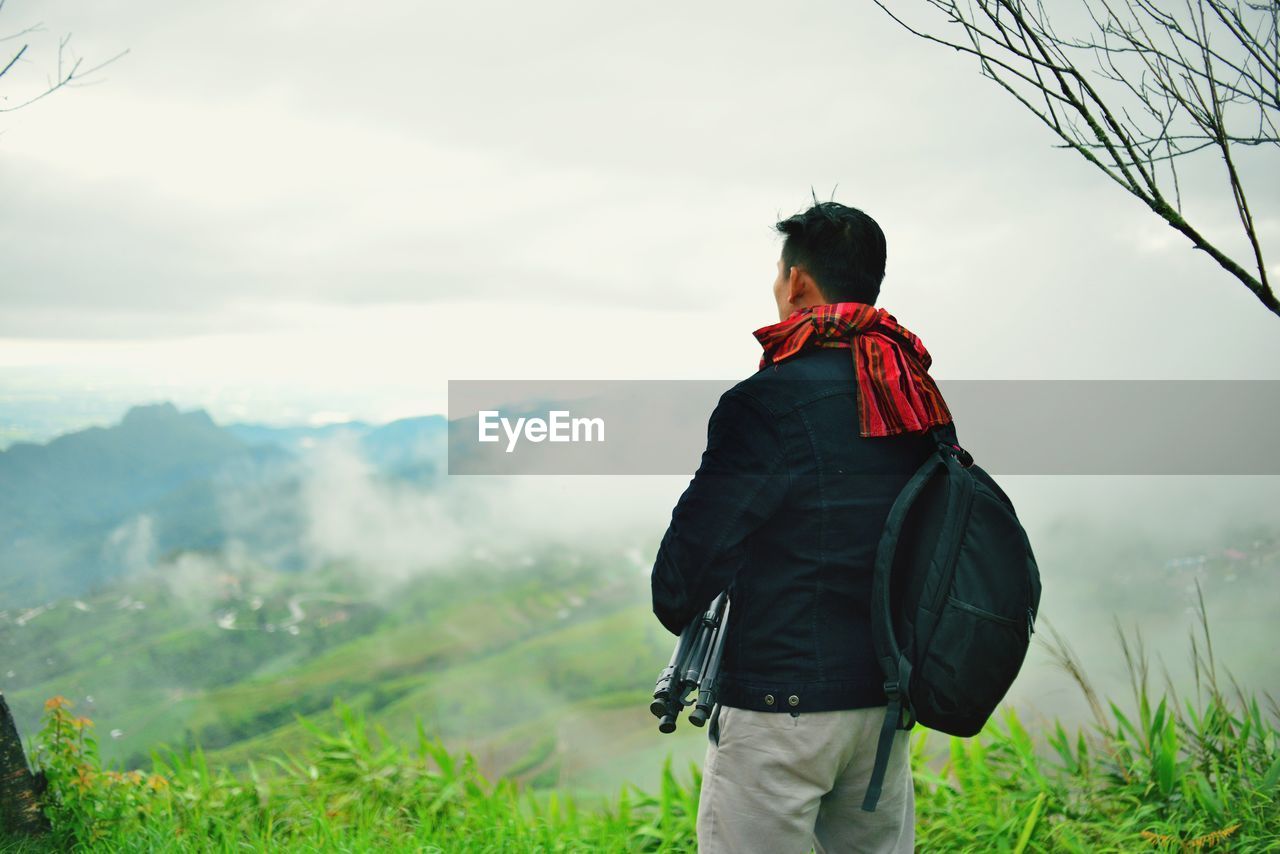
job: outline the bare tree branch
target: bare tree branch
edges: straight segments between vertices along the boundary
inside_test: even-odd
[[[0,69],[0,76],[2,76],[9,71],[27,49],[28,45],[23,45],[9,62],[3,69]]]
[[[1075,10],[1083,13],[1089,33],[1062,36],[1051,23],[1043,0],[925,0],[958,35],[950,39],[908,22],[875,0],[888,17],[916,36],[978,58],[981,73],[1002,87],[1060,138],[1059,147],[1073,149],[1181,233],[1253,293],[1274,314],[1280,315],[1280,302],[1270,284],[1261,238],[1236,156],[1237,147],[1280,146],[1280,39],[1280,0],[1184,0],[1183,9],[1153,0],[1079,0]],[[1247,262],[1237,261],[1185,217],[1178,167],[1182,159],[1207,149],[1219,152],[1239,227],[1250,249]]]
[[[115,56],[85,70],[80,70],[83,59],[77,57],[64,74],[64,50],[71,37],[68,33],[59,42],[58,49],[56,78],[48,81],[45,89],[37,94],[12,106],[0,106],[0,112],[11,112],[34,103],[65,86],[86,85],[72,81],[80,81],[130,52],[126,49]],[[23,44],[0,72],[0,79],[12,68],[29,48],[30,44]],[[38,23],[17,32],[6,36],[0,36],[0,41],[6,41],[40,31],[42,25]],[[4,0],[0,0],[0,10],[3,10]]]

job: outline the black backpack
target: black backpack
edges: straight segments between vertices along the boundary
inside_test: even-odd
[[[886,519],[875,561],[871,606],[874,647],[884,675],[888,707],[879,738],[873,771],[862,809],[873,812],[880,794],[895,732],[919,723],[946,734],[967,737],[977,734],[1012,685],[1029,647],[1041,591],[1038,567],[1025,532],[1004,492],[958,443],[952,423],[931,431],[937,446],[900,492]]]

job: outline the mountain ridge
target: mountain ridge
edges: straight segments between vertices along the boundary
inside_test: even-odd
[[[185,548],[220,548],[234,535],[267,546],[267,551],[280,555],[282,568],[301,568],[296,547],[303,524],[301,504],[309,451],[340,434],[355,434],[359,454],[392,477],[430,484],[441,476],[446,419],[437,415],[399,419],[380,426],[355,421],[320,427],[277,427],[255,424],[218,425],[203,407],[182,411],[171,400],[132,405],[115,425],[90,427],[57,436],[44,443],[18,442],[0,452],[0,605],[36,605],[45,597],[83,593],[158,554]],[[237,521],[225,518],[227,502],[255,510],[248,530],[232,530]]]

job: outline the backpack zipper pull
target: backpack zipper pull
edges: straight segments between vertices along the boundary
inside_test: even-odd
[[[1034,633],[1034,628],[1035,614],[1031,607],[1027,606],[1027,616],[1028,636]]]

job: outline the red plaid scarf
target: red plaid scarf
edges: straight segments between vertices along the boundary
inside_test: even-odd
[[[919,338],[903,327],[884,309],[857,302],[841,302],[798,309],[784,321],[758,329],[753,333],[764,349],[760,368],[783,361],[810,347],[847,348],[852,349],[857,379],[860,436],[867,437],[922,431],[951,422],[952,417],[938,388],[927,372],[932,360]]]

